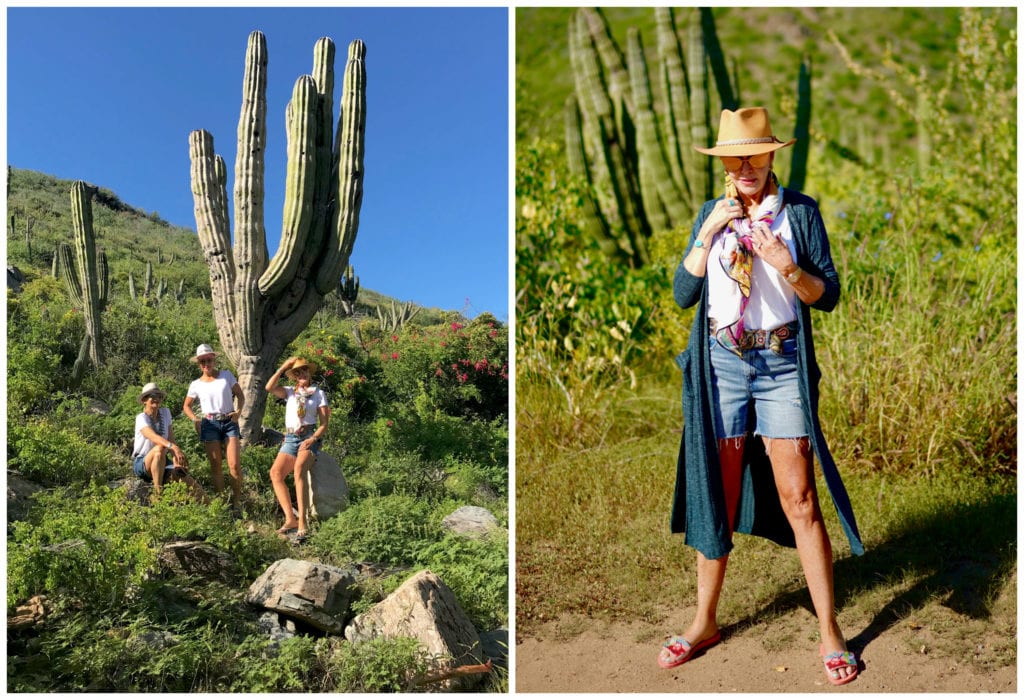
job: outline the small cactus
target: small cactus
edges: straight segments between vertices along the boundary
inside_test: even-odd
[[[358,296],[360,285],[359,278],[355,274],[352,265],[347,265],[344,276],[340,280],[338,291],[344,313],[349,316],[353,315],[355,311],[355,303]]]
[[[411,321],[420,311],[422,307],[416,307],[413,302],[408,302],[404,303],[400,306],[396,306],[394,300],[391,300],[390,310],[382,310],[380,305],[375,307],[382,330],[386,332],[394,332],[401,329],[406,323]]]

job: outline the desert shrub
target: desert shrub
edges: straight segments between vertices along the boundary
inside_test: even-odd
[[[401,692],[412,688],[410,681],[426,672],[428,659],[425,652],[416,640],[408,638],[385,639],[377,638],[358,643],[341,645],[331,660],[331,675],[337,677],[336,692]]]
[[[410,495],[392,494],[384,496],[371,496],[353,505],[338,515],[326,521],[310,540],[311,546],[320,554],[332,557],[336,561],[369,561],[394,565],[415,562],[416,554],[421,548],[439,537],[437,530],[429,526],[430,505]]]
[[[104,481],[124,475],[126,458],[108,445],[94,443],[72,430],[55,428],[48,420],[37,420],[29,422],[9,425],[7,452],[9,467],[17,470],[27,478],[45,486],[80,484],[93,480]]]
[[[19,522],[14,527],[14,536],[8,543],[8,605],[36,594],[60,595],[85,601],[99,610],[112,609],[123,603],[129,591],[144,586],[155,563],[157,546],[162,542],[177,539],[201,539],[233,555],[244,575],[255,576],[277,542],[249,536],[232,517],[226,504],[217,498],[208,506],[191,501],[183,485],[176,483],[165,486],[161,497],[151,506],[144,506],[125,498],[124,492],[93,484],[77,495],[68,490],[38,495],[39,507],[32,522]]]
[[[427,546],[418,552],[417,564],[434,572],[451,588],[463,609],[478,629],[489,629],[508,622],[508,574],[509,564],[507,531],[478,539],[449,534],[442,539]]]
[[[251,636],[238,646],[235,656],[238,660],[238,667],[230,682],[231,692],[253,692],[258,693],[322,691],[330,689],[321,687],[324,681],[323,675],[325,659],[328,655],[329,643],[327,639],[316,639],[304,636],[297,636],[284,640],[276,645],[264,636]]]

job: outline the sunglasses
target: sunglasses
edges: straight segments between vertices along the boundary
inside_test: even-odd
[[[198,364],[203,365],[210,364],[214,364],[215,360],[214,358],[206,358],[198,360]]]
[[[731,171],[737,171],[741,170],[743,162],[748,162],[752,168],[757,169],[762,168],[769,164],[771,152],[741,157],[733,156],[719,156],[726,170]]]

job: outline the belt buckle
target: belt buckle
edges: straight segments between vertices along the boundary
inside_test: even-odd
[[[741,351],[746,351],[752,349],[754,346],[755,337],[753,331],[745,330],[742,334],[739,340],[738,346]]]

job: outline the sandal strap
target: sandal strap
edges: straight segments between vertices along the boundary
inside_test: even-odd
[[[674,636],[668,639],[663,645],[664,648],[671,649],[677,645],[687,652],[692,648],[692,644],[682,637]]]
[[[856,655],[850,651],[838,651],[829,654],[824,657],[824,665],[831,671],[846,667],[857,667],[857,662]]]

